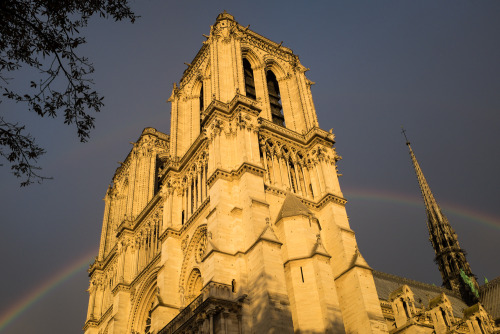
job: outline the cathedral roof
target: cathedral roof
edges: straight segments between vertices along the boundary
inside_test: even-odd
[[[379,299],[389,301],[389,295],[403,285],[408,285],[413,293],[416,306],[420,308],[422,307],[429,308],[429,302],[444,293],[450,302],[452,307],[454,316],[459,318],[463,318],[463,312],[468,306],[452,291],[444,288],[421,282],[373,270],[373,276],[377,292]]]
[[[312,216],[313,214],[297,197],[290,192],[288,192],[278,215],[276,221],[277,222],[282,219],[288,217],[303,215],[308,216]]]

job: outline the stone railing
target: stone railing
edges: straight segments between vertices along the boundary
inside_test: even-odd
[[[204,287],[200,295],[197,297],[163,328],[157,334],[171,334],[179,332],[184,328],[188,327],[199,326],[200,320],[208,319],[212,317],[217,313],[224,309],[228,310],[230,309],[239,312],[240,306],[240,302],[236,301],[237,295],[233,293],[230,285],[212,282]]]

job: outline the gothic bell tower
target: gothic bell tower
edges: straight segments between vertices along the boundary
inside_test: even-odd
[[[415,171],[425,205],[427,217],[427,224],[429,232],[429,239],[434,249],[436,255],[435,260],[440,270],[443,282],[443,286],[459,294],[466,303],[470,306],[479,302],[479,287],[476,280],[466,259],[465,252],[460,247],[457,236],[450,224],[448,220],[442,212],[434,197],[421,169],[408,139],[405,144],[409,147],[409,152]]]
[[[112,238],[104,238],[101,246],[107,250],[91,268],[92,285],[89,291],[98,304],[90,307],[86,333],[93,334],[107,328],[115,333],[178,333],[185,332],[218,333],[387,333],[371,269],[359,252],[354,232],[350,227],[346,212],[346,202],[339,185],[337,163],[340,158],[334,148],[335,136],[319,127],[311,92],[312,82],[305,75],[307,70],[290,48],[268,39],[237,23],[233,16],[224,11],[217,18],[202,46],[171,93],[171,136],[160,134],[155,130],[148,153],[151,163],[147,165],[138,162],[141,155],[130,154],[125,164],[148,170],[142,174],[154,177],[152,192],[136,205],[129,185],[138,175],[135,169],[120,168],[110,191],[123,203],[132,203],[132,211],[115,210],[114,202],[109,202],[112,219],[104,216]],[[145,183],[141,180],[134,189],[145,190]],[[101,303],[103,294],[107,302]]]

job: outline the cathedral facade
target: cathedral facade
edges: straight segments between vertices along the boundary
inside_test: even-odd
[[[307,70],[291,50],[238,24],[230,14],[224,12],[218,16],[201,48],[182,76],[179,85],[174,84],[171,96],[171,128],[169,136],[152,128],[145,128],[126,159],[116,171],[105,197],[105,207],[99,253],[90,269],[89,305],[84,330],[86,334],[125,333],[443,333],[489,333],[494,331],[494,325],[481,303],[464,301],[458,288],[439,288],[373,271],[360,254],[354,232],[350,227],[345,208],[346,201],[339,186],[334,134],[319,128],[310,88],[313,83],[305,75]]]

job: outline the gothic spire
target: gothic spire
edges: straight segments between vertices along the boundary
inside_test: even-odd
[[[412,163],[413,164],[423,199],[425,204],[427,216],[427,224],[429,232],[429,238],[436,254],[435,261],[437,263],[443,279],[443,286],[458,293],[467,304],[471,305],[478,302],[478,285],[465,256],[465,251],[460,248],[456,234],[437,203],[421,169],[419,164],[403,129],[402,133],[405,137]]]

